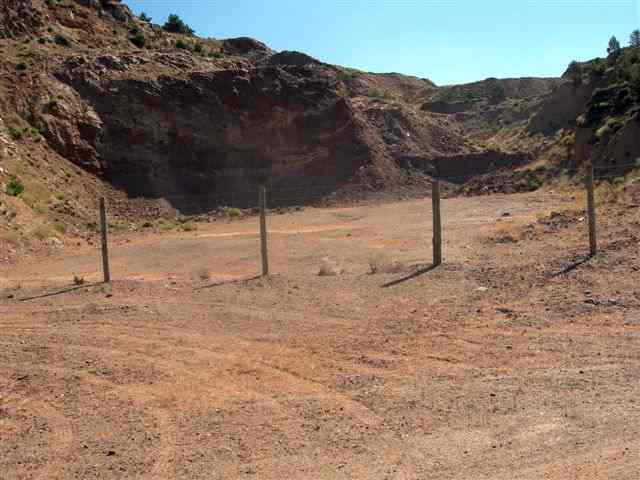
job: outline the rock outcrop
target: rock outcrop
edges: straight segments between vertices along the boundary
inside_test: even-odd
[[[43,26],[44,20],[41,12],[34,7],[32,0],[4,0],[0,5],[0,39],[10,39],[33,33]]]
[[[301,193],[313,186],[335,186],[348,182],[359,169],[385,160],[376,151],[375,136],[367,122],[339,92],[339,85],[334,72],[330,69],[289,66],[271,66],[246,69],[192,72],[182,78],[165,76],[140,81],[123,74],[123,69],[134,70],[143,63],[135,57],[106,60],[100,57],[91,62],[71,58],[55,73],[58,79],[72,88],[82,101],[77,104],[84,111],[72,113],[73,120],[64,114],[43,116],[46,138],[59,153],[94,171],[133,196],[180,198],[189,195],[199,195],[223,202],[242,201],[243,193],[255,191],[256,184],[265,182],[273,189],[296,187]]]

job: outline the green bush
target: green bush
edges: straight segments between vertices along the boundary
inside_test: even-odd
[[[146,43],[146,39],[143,33],[139,33],[134,36],[130,38],[130,40],[136,47],[140,48],[144,48]]]
[[[56,34],[54,38],[54,42],[58,45],[66,47],[70,47],[71,43],[69,39],[63,35],[61,34]]]
[[[189,45],[184,42],[180,40],[178,40],[175,45],[176,48],[178,49],[189,50]]]
[[[149,17],[144,11],[140,13],[139,19],[144,22],[151,23],[152,19],[153,18]]]
[[[527,188],[532,191],[535,190],[539,189],[542,185],[542,181],[538,178],[534,176],[529,176],[526,180]]]
[[[163,29],[169,32],[174,33],[178,33],[190,36],[194,36],[195,32],[192,28],[183,22],[177,14],[171,14],[163,26]]]
[[[5,189],[5,193],[10,196],[16,197],[20,195],[20,194],[24,192],[24,185],[15,176],[11,176],[7,184]]]
[[[12,139],[17,141],[22,139],[24,133],[22,129],[16,127],[10,126],[9,129],[9,133]]]
[[[203,53],[204,49],[203,45],[201,44],[196,44],[194,48],[194,52],[199,53]]]
[[[55,110],[58,106],[58,104],[57,100],[53,99],[50,99],[46,104],[46,109],[50,111],[51,111]]]
[[[227,215],[232,218],[237,218],[242,217],[242,210],[239,209],[239,208],[229,207],[231,208],[227,208],[226,211]]]
[[[133,27],[129,29],[129,34],[134,35],[138,35],[136,34],[140,33],[140,29],[137,27]]]
[[[609,41],[608,45],[607,50],[608,55],[615,58],[617,57],[621,49],[620,43],[619,42],[615,36],[612,36]]]
[[[15,68],[16,68],[17,71],[25,71],[27,68],[26,64],[22,63],[18,63]]]

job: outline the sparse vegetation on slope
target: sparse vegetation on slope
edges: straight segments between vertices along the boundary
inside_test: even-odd
[[[11,176],[8,181],[5,189],[5,193],[10,196],[16,197],[24,192],[24,186],[16,176]]]

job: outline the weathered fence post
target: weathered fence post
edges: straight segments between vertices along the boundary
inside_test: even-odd
[[[442,239],[441,222],[440,199],[440,183],[438,179],[434,179],[432,182],[432,201],[433,223],[433,265],[438,267],[442,262]]]
[[[597,253],[596,220],[594,192],[594,169],[593,162],[589,162],[587,167],[586,178],[587,200],[587,209],[589,229],[589,236],[590,256],[594,257]]]
[[[260,217],[260,225],[261,247],[262,268],[262,272],[263,276],[269,275],[268,257],[267,238],[266,215],[266,186],[260,186],[259,189]]]
[[[102,196],[100,199],[100,214],[101,232],[102,254],[104,282],[109,284],[111,280],[109,264],[108,247],[107,217],[106,213],[105,200]]]

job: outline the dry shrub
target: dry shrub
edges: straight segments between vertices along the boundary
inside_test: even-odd
[[[625,204],[632,203],[632,199],[630,194],[630,190],[626,186],[632,183],[627,184],[621,176],[620,178],[609,182],[602,182],[601,184],[597,185],[594,191],[594,195],[595,205],[599,207],[609,204]]]
[[[341,274],[343,272],[337,266],[334,261],[328,258],[323,258],[319,269],[318,276],[333,276]]]
[[[396,260],[392,261],[383,253],[377,253],[369,257],[369,274],[386,273],[399,273],[405,269],[405,265],[401,262]]]
[[[523,225],[513,222],[506,222],[497,226],[493,233],[489,237],[490,240],[496,243],[516,243],[523,239]]]

